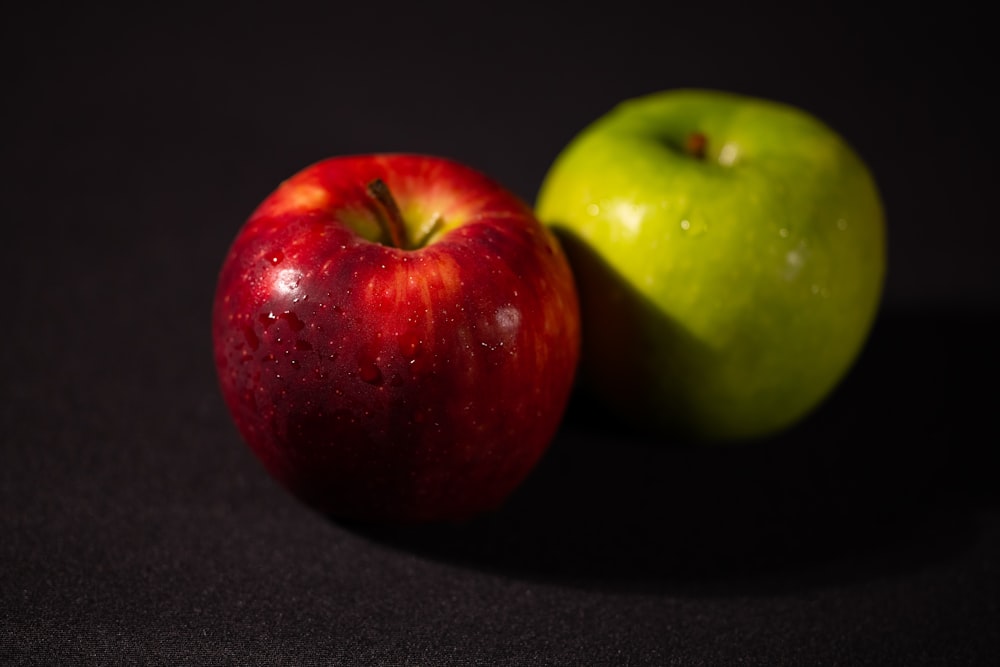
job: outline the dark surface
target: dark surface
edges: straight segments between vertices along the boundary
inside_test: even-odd
[[[1000,505],[997,456],[998,233],[992,208],[996,139],[975,74],[989,47],[987,22],[963,11],[898,17],[832,4],[795,12],[702,5],[653,17],[620,2],[592,14],[520,13],[511,5],[480,13],[329,4],[265,10],[129,13],[77,9],[73,15],[23,8],[8,10],[3,25],[2,183],[4,320],[0,372],[0,664],[795,664],[992,664],[1000,652]],[[333,522],[303,508],[270,481],[237,437],[219,397],[211,364],[208,318],[216,272],[228,243],[253,206],[285,176],[326,155],[393,149],[450,155],[490,173],[530,201],[555,152],[587,122],[625,96],[683,85],[718,87],[782,99],[810,109],[840,129],[869,161],[883,188],[890,225],[890,268],[883,310],[859,363],[831,399],[796,429],[766,442],[740,449],[663,448],[603,416],[585,396],[577,396],[550,454],[502,511],[464,528],[381,530]]]

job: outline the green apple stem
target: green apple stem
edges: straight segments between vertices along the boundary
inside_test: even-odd
[[[379,225],[394,247],[402,249],[407,248],[407,239],[405,222],[398,206],[387,185],[381,179],[377,178],[367,184],[367,194],[376,202],[376,217]]]
[[[704,159],[706,155],[707,138],[706,135],[700,132],[693,132],[687,136],[685,144],[685,153],[700,160]]]

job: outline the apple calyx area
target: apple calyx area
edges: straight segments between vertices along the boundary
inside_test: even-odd
[[[417,249],[426,245],[426,240],[440,227],[442,220],[440,215],[436,216],[427,230],[415,244],[411,244],[406,231],[406,224],[398,205],[387,184],[381,178],[375,178],[366,185],[366,193],[373,202],[376,220],[385,238],[389,241],[388,245],[398,249],[409,250]]]

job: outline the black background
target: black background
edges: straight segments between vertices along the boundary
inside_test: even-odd
[[[33,5],[6,9],[2,24],[2,113],[0,412],[0,660],[5,664],[769,664],[991,664],[1000,652],[1000,516],[995,422],[998,302],[995,136],[990,21],[960,4],[894,13],[839,3],[605,3],[588,7],[332,3],[126,9]],[[402,150],[453,156],[494,176],[530,202],[557,151],[586,124],[626,97],[683,85],[719,88],[787,101],[815,113],[843,133],[871,165],[882,190],[889,223],[889,270],[882,310],[866,349],[845,382],[820,410],[788,433],[748,448],[713,450],[660,447],[614,423],[578,396],[548,456],[502,511],[464,528],[382,531],[330,521],[300,506],[272,483],[241,443],[220,401],[211,360],[208,322],[216,271],[237,227],[276,183],[313,161],[336,154]]]

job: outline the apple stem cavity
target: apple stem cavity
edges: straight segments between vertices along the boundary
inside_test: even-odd
[[[368,183],[366,190],[368,195],[376,204],[376,215],[377,221],[383,232],[388,238],[392,246],[401,249],[407,249],[407,238],[405,222],[398,206],[388,186],[381,179],[377,178]]]

